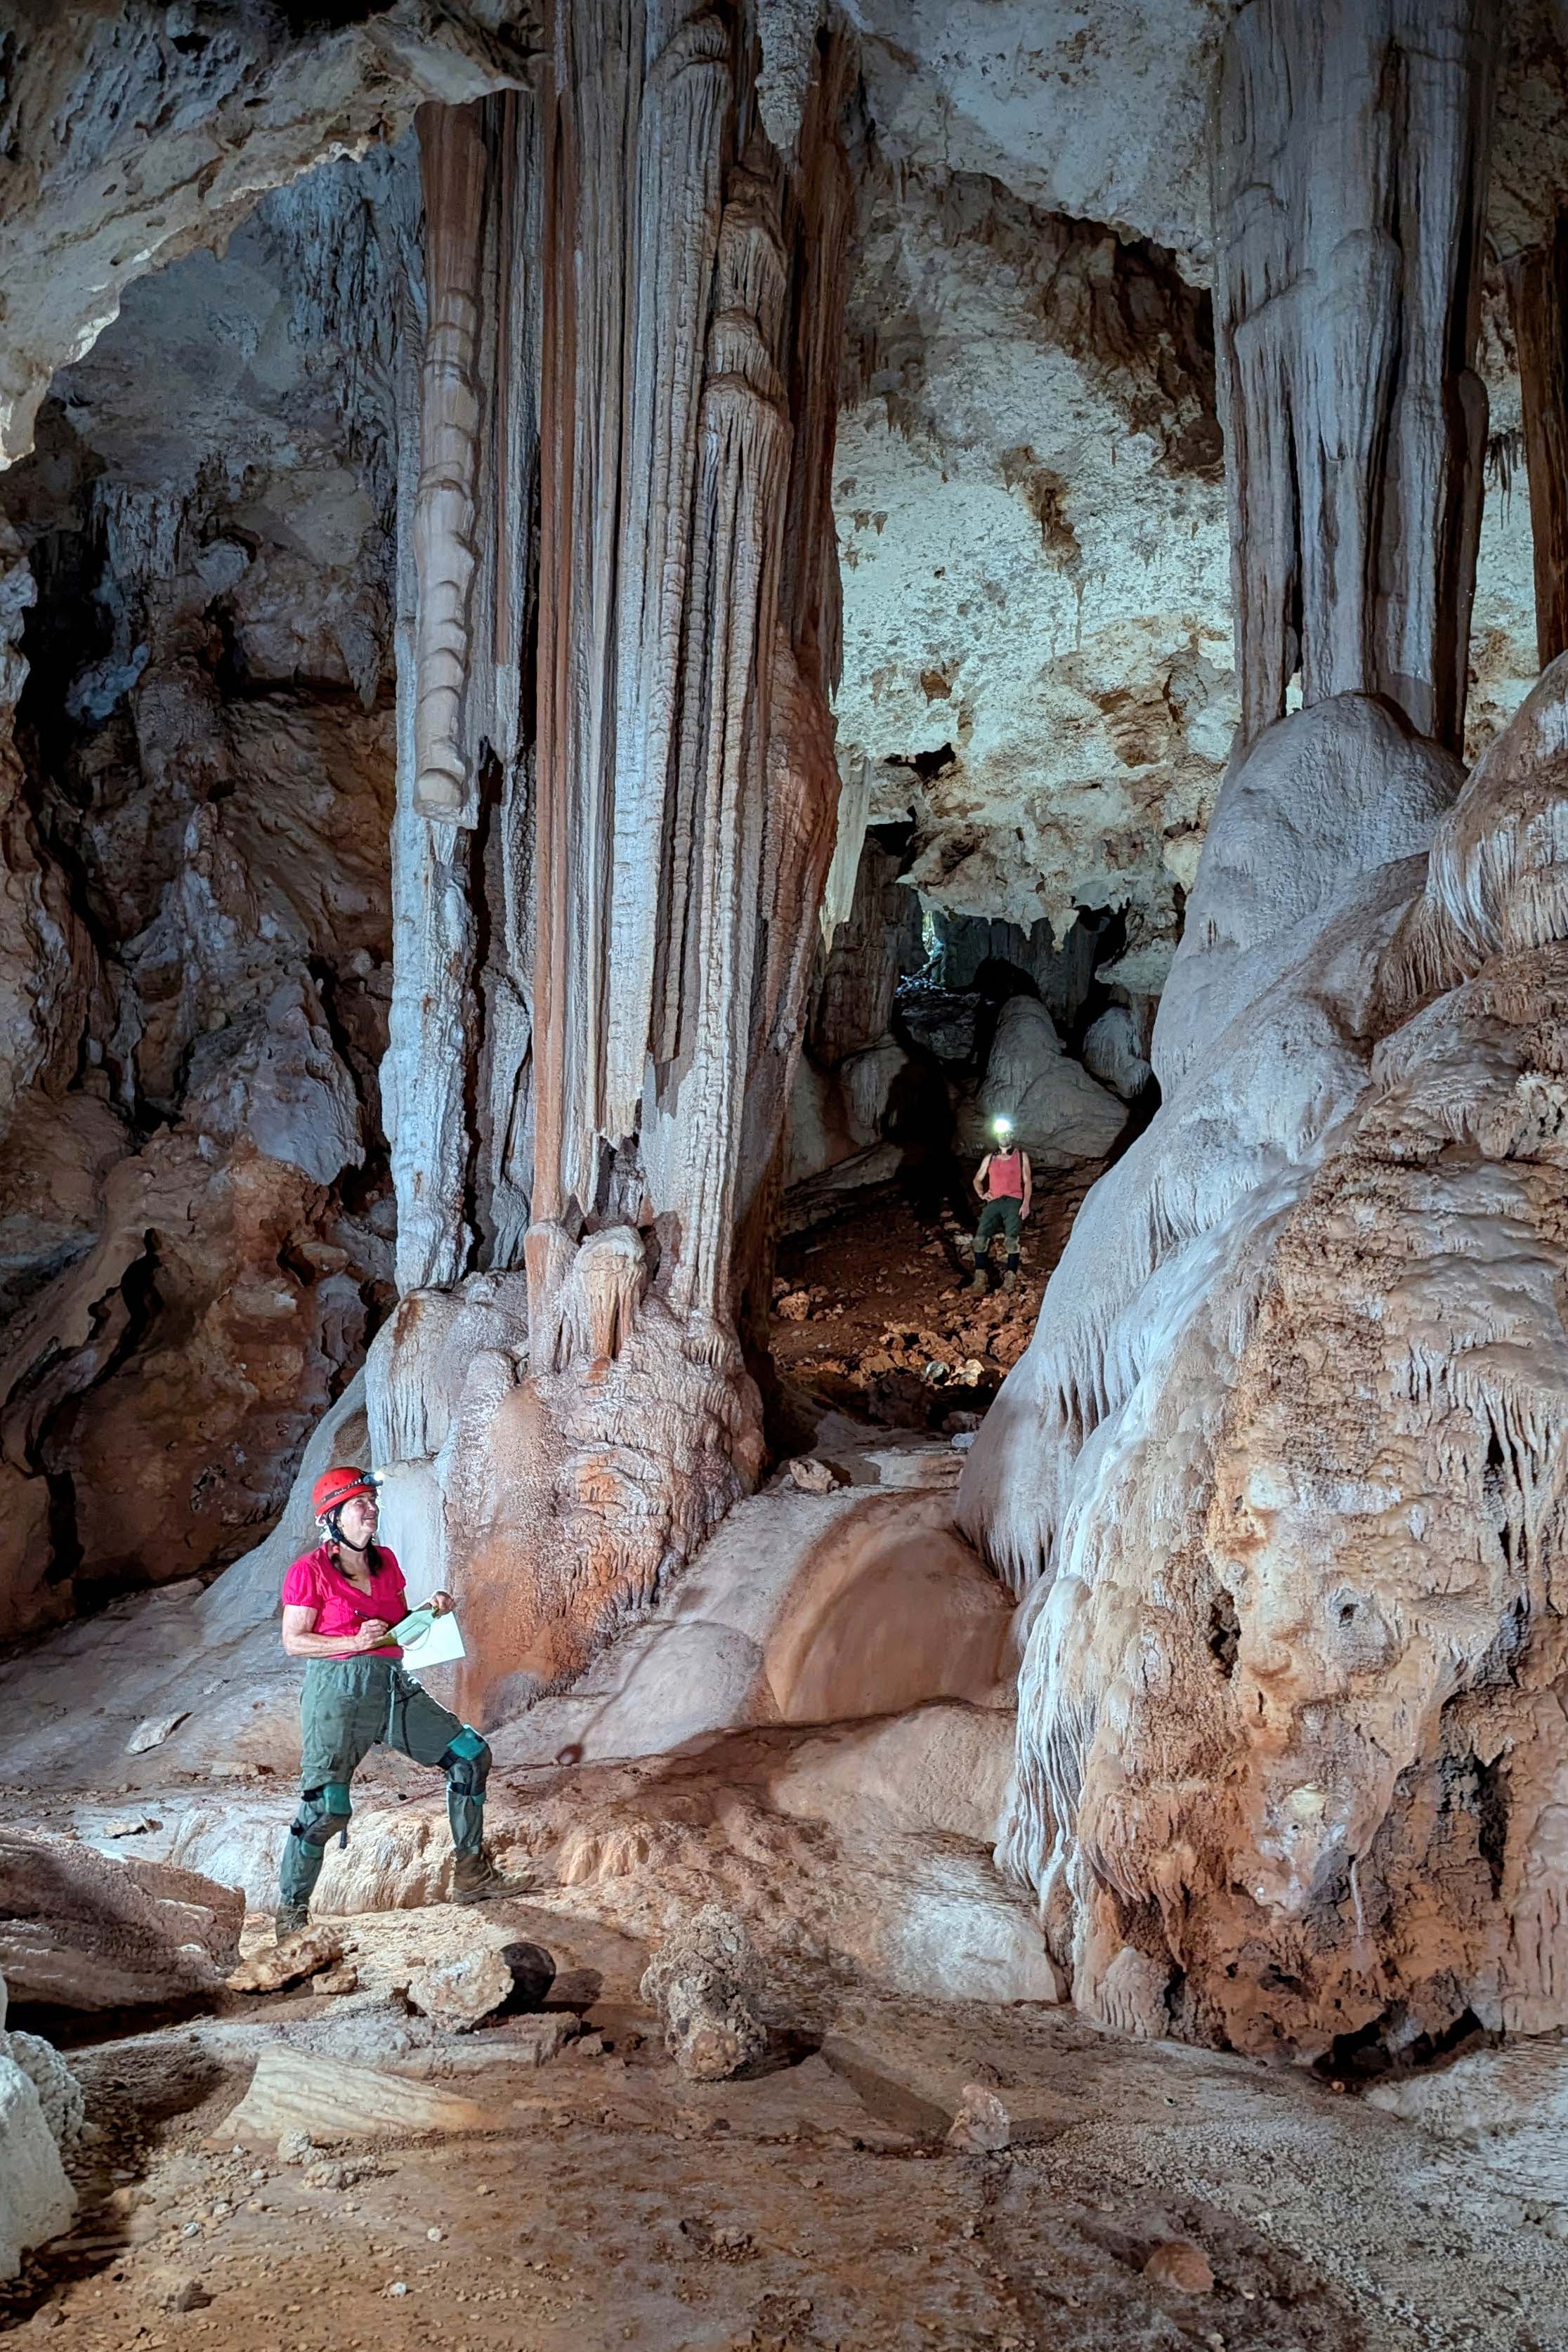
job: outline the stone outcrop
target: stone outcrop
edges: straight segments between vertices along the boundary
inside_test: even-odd
[[[76,2196],[66,2175],[32,2081],[13,2056],[0,2051],[0,2279],[13,2277],[20,2270],[24,2254],[69,2228],[76,2210]]]
[[[282,2047],[262,2052],[243,2100],[222,2123],[223,2137],[250,2147],[279,2141],[289,2134],[315,2135],[327,2140],[392,2137],[411,2133],[472,2132],[494,2128],[500,2118],[497,2111],[446,2088],[379,2069]]]
[[[77,2206],[76,2193],[64,2170],[60,2153],[79,2137],[85,2108],[80,2085],[50,2043],[30,2033],[6,2031],[8,1995],[5,1979],[0,1975],[0,2281],[16,2275],[26,2252],[69,2228]]]
[[[258,196],[330,155],[358,152],[405,121],[422,95],[455,102],[523,72],[539,42],[531,10],[431,6],[411,0],[359,10],[345,23],[328,11],[300,20],[250,10],[218,23],[118,0],[87,16],[67,12],[29,30],[6,84],[4,122],[17,162],[0,203],[0,266],[7,289],[6,336],[0,355],[0,464],[26,452],[38,405],[56,371],[82,354],[114,317],[132,281],[198,246],[216,245],[250,216]]]
[[[392,1274],[377,1067],[384,1045],[392,929],[384,845],[394,787],[387,547],[396,467],[380,369],[395,325],[384,301],[409,229],[409,175],[387,155],[363,179],[340,166],[309,194],[275,196],[229,248],[134,290],[115,335],[56,386],[37,456],[0,478],[0,498],[36,576],[32,612],[12,593],[31,666],[8,662],[17,750],[7,860],[16,999],[0,1165],[6,1329],[0,1362],[0,1473],[8,1500],[0,1553],[0,1622],[22,1631],[127,1587],[218,1568],[245,1550],[282,1504],[302,1442],[360,1359]],[[255,352],[271,336],[270,362],[237,372],[235,345]]]
[[[846,671],[837,706],[842,759],[868,762],[872,822],[912,824],[910,877],[934,908],[1029,929],[1045,919],[1061,942],[1079,908],[1128,909],[1129,942],[1158,948],[1167,964],[1237,714],[1226,596],[1225,507],[1207,302],[1165,253],[1029,202],[994,178],[905,168],[873,182],[850,303],[851,370],[835,467],[844,571]]]
[[[1555,1932],[1565,1895],[1548,1823],[1560,1801],[1561,1673],[1553,1501],[1562,1414],[1556,1001],[1568,915],[1558,880],[1568,667],[1556,663],[1468,779],[1440,746],[1458,730],[1479,450],[1467,238],[1485,171],[1491,32],[1479,12],[1451,8],[1435,42],[1390,13],[1377,37],[1409,84],[1409,107],[1384,120],[1394,81],[1358,71],[1367,13],[1313,22],[1269,4],[1242,10],[1227,40],[1220,174],[1221,291],[1245,728],[1209,835],[1153,1040],[1160,1116],[1089,1198],[1046,1298],[1035,1339],[974,1444],[960,1511],[1030,1601],[1020,1708],[1019,1786],[1003,1852],[1038,1889],[1048,1944],[1072,1972],[1075,1999],[1110,2025],[1316,2054],[1360,2032],[1405,2049],[1443,2036],[1467,2011],[1516,2032],[1559,2026],[1566,1997]],[[1365,353],[1332,371],[1292,293],[1296,219],[1329,242]],[[1367,278],[1380,248],[1353,232],[1387,213],[1403,143],[1420,141],[1421,205],[1399,213],[1404,275]],[[1270,62],[1302,37],[1314,62],[1290,124],[1274,119]],[[1268,727],[1294,662],[1297,610],[1305,710]],[[1403,433],[1396,492],[1381,452]]]
[[[13,1999],[89,2011],[148,2003],[164,2003],[215,1990],[236,1962],[245,1906],[243,1895],[189,1870],[136,1859],[110,1859],[75,1839],[6,1827],[0,1831],[0,1964]]]
[[[1040,1889],[1048,1937],[1075,1970],[1075,1997],[1114,2024],[1313,2052],[1373,2025],[1397,2042],[1441,2035],[1468,2007],[1494,2027],[1537,2032],[1562,2022],[1565,1996],[1553,1926],[1564,1895],[1546,1825],[1559,1802],[1561,1695],[1551,1470],[1561,1412],[1555,1005],[1567,918],[1551,881],[1568,799],[1561,747],[1567,669],[1559,662],[1437,824],[1430,860],[1382,856],[1413,755],[1361,759],[1362,824],[1292,921],[1289,835],[1300,795],[1281,785],[1274,845],[1284,887],[1277,929],[1205,951],[1201,878],[1190,961],[1228,958],[1219,1013],[1195,1032],[1176,1004],[1178,1050],[1158,1120],[1087,1202],[1026,1358],[976,1443],[963,1504],[1036,1601],[1021,1692],[1021,1789],[1005,1850]],[[1241,844],[1228,844],[1228,793],[1210,838],[1216,878],[1262,848],[1247,773],[1289,774],[1290,748],[1331,730],[1374,745],[1359,705],[1331,702],[1266,734],[1234,780]],[[1426,751],[1431,800],[1458,780]],[[1100,1237],[1116,1232],[1123,1266],[1110,1282]]]
[[[962,1107],[954,1139],[960,1151],[976,1155],[994,1148],[993,1119],[1005,1115],[1013,1121],[1017,1142],[1041,1171],[1107,1156],[1125,1124],[1125,1106],[1066,1052],[1048,1012],[1037,999],[1023,994],[1007,1001],[997,1018],[984,1075],[974,1097]]]

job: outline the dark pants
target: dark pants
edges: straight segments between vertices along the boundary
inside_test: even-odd
[[[441,1768],[447,1774],[448,1815],[457,1854],[476,1855],[482,1848],[485,1783],[490,1759],[487,1745],[432,1697],[390,1657],[363,1656],[308,1660],[302,1696],[301,1804],[286,1843],[280,1874],[281,1900],[288,1906],[305,1906],[320,1874],[327,1843],[347,1830],[351,1811],[349,1790],[353,1773],[374,1746],[389,1745],[419,1763]]]
[[[993,1238],[999,1231],[1005,1235],[1007,1245],[1007,1267],[1016,1271],[1019,1261],[1022,1202],[1016,1197],[1003,1197],[989,1201],[983,1206],[974,1238],[974,1252],[977,1262],[986,1257]]]

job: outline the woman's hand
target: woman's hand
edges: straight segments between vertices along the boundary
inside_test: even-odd
[[[424,1606],[429,1609],[437,1615],[447,1613],[453,1610],[455,1604],[452,1594],[442,1589],[431,1596]]]
[[[391,1629],[387,1622],[376,1617],[363,1622],[353,1641],[353,1650],[358,1654],[373,1650],[386,1643]]]

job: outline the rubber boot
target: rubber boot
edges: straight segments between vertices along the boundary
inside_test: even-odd
[[[1017,1280],[1016,1270],[1010,1266],[1005,1272],[1000,1288],[1007,1294],[1016,1290]]]
[[[475,1853],[456,1855],[454,1863],[450,1901],[465,1906],[535,1891],[527,1881],[507,1875],[500,1870],[488,1852],[482,1849]]]
[[[977,1263],[967,1286],[970,1290],[976,1292],[984,1292],[987,1287],[987,1274],[984,1263]]]
[[[309,1904],[285,1902],[279,1905],[275,1914],[275,1940],[280,1944],[307,1928],[310,1923]]]

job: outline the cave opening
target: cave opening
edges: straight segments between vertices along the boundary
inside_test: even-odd
[[[392,1196],[380,1089],[392,972],[388,861],[395,722],[393,632],[395,454],[387,377],[393,258],[418,215],[407,142],[358,164],[329,163],[260,204],[217,254],[202,249],[139,281],[89,354],[57,376],[38,414],[33,452],[0,477],[0,515],[31,575],[18,645],[26,670],[15,711],[24,837],[35,845],[39,935],[55,948],[40,1047],[18,1070],[7,1123],[2,1286],[14,1348],[5,1582],[11,1635],[171,1578],[208,1580],[248,1550],[281,1511],[310,1431],[359,1373],[367,1344],[392,1304]]]
[[[785,1139],[771,1350],[784,1388],[775,1408],[775,1441],[784,1446],[809,1423],[812,1398],[890,1426],[972,1434],[1018,1352],[1084,1192],[1154,1117],[1160,1094],[1147,1058],[1157,1000],[1119,984],[1131,927],[1126,908],[1074,908],[1058,941],[1048,917],[1027,921],[942,903],[913,880],[919,826],[913,812],[868,821],[842,896],[830,877]],[[1001,1287],[1008,1259],[982,1252],[975,1288],[976,1180],[1001,1118],[1008,1119],[1030,1165],[1033,1200],[1022,1239],[1017,1293]],[[931,779],[953,765],[949,746],[893,763],[878,803],[896,794],[898,768]]]

